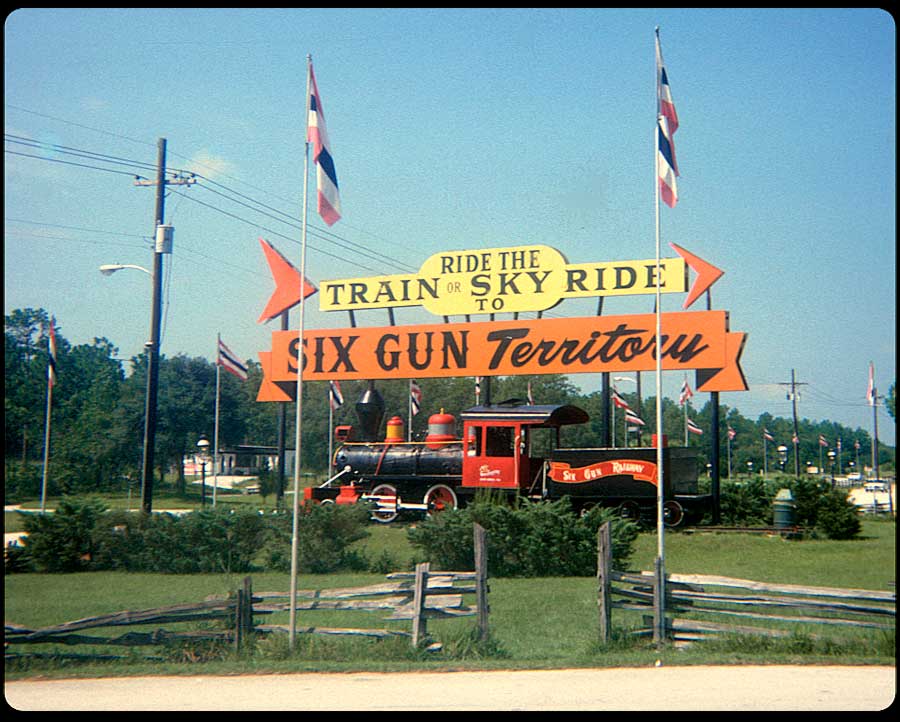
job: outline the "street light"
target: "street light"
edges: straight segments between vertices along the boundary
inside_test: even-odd
[[[205,483],[206,471],[206,466],[209,456],[208,450],[209,450],[210,443],[205,434],[201,435],[197,443],[201,466],[201,507],[205,506],[206,500],[206,487]]]
[[[109,275],[124,268],[134,268],[150,275],[153,287],[151,309],[151,339],[144,344],[148,351],[147,370],[147,389],[146,393],[141,495],[142,511],[148,514],[152,512],[153,468],[157,419],[157,407],[159,364],[159,347],[162,297],[161,288],[163,254],[171,254],[174,230],[172,226],[161,224],[164,193],[159,193],[157,215],[159,220],[156,230],[153,271],[133,264],[106,264],[100,267],[102,275]],[[165,183],[162,176],[157,180],[161,186]],[[161,142],[161,158],[164,153],[164,142]]]
[[[828,459],[829,457],[831,476],[831,485],[833,489],[835,486],[835,479],[834,470],[835,460],[836,454],[834,450],[830,449],[827,453]]]
[[[784,470],[787,459],[787,454],[788,448],[784,445],[778,445],[777,450],[781,472],[784,473]]]
[[[141,266],[133,264],[105,264],[98,267],[102,275],[109,276],[120,270],[128,268],[142,271],[143,272],[152,277],[151,271]]]

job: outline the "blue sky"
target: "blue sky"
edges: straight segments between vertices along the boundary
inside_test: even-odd
[[[153,178],[158,138],[167,138],[169,167],[198,171],[205,179],[193,187],[173,187],[166,200],[166,221],[175,226],[174,254],[166,259],[162,353],[214,358],[216,334],[245,359],[270,348],[271,325],[256,322],[274,286],[257,239],[262,235],[300,266],[306,54],[312,55],[341,187],[343,218],[329,230],[311,211],[307,271],[313,281],[413,271],[437,251],[546,243],[573,263],[649,258],[655,255],[653,137],[655,106],[654,27],[658,27],[680,125],[675,141],[680,171],[678,207],[660,209],[664,257],[675,242],[726,271],[712,289],[713,308],[729,310],[732,330],[749,333],[741,363],[751,391],[721,395],[720,402],[749,416],[791,416],[784,385],[794,369],[801,386],[799,416],[872,430],[872,413],[865,403],[868,363],[873,360],[880,393],[895,381],[896,347],[896,37],[893,17],[878,9],[468,9],[22,9],[7,16],[5,27],[4,309],[43,307],[56,316],[62,334],[75,345],[106,336],[126,359],[141,352],[149,333],[150,282],[144,273],[126,271],[105,279],[96,269],[105,262],[150,266],[155,189],[135,186],[130,172]],[[652,296],[606,300],[604,314],[650,313]],[[346,326],[345,313],[323,314],[309,304],[306,327]],[[597,302],[572,299],[554,309],[555,316],[593,315]],[[880,410],[879,439],[894,444],[894,423]],[[397,323],[435,321],[421,311],[401,309]],[[359,315],[363,325],[387,325],[385,311]],[[676,399],[682,378],[664,375],[664,393]],[[680,310],[683,298],[663,296],[663,311]],[[588,375],[572,378],[590,392],[599,381]],[[97,161],[97,154],[119,158],[119,165]]]

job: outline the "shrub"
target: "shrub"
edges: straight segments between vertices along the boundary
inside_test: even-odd
[[[304,573],[326,573],[341,569],[360,570],[365,568],[364,560],[347,548],[353,543],[368,536],[367,526],[370,511],[363,505],[349,505],[323,504],[301,508],[298,518],[298,570]],[[292,515],[279,515],[270,518],[266,542],[266,568],[275,571],[290,572],[291,563]]]
[[[861,530],[861,524],[856,506],[849,500],[845,491],[834,489],[823,494],[819,507],[817,521],[817,527],[822,530],[829,539],[852,539],[857,537]]]
[[[638,530],[637,524],[618,517],[613,510],[596,507],[582,517],[575,514],[567,497],[557,501],[534,503],[520,500],[513,506],[493,500],[476,500],[466,508],[444,512],[424,521],[407,532],[410,543],[423,551],[426,558],[445,569],[461,570],[474,568],[473,527],[476,522],[487,531],[488,571],[494,577],[513,576],[527,577],[548,576],[588,576],[596,573],[596,537],[598,528],[606,521],[612,521],[613,566],[621,570],[632,553]]]
[[[94,547],[93,532],[96,521],[107,511],[103,501],[90,497],[79,499],[64,497],[58,504],[54,513],[26,515],[24,519],[24,526],[27,536],[23,542],[28,560],[38,572],[73,572],[90,568]]]

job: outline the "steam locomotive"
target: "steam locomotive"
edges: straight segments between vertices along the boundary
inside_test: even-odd
[[[656,519],[658,474],[656,446],[639,448],[562,448],[560,441],[562,427],[588,422],[588,413],[574,405],[531,405],[519,400],[476,406],[462,412],[463,438],[456,436],[456,417],[443,411],[430,417],[425,441],[409,442],[404,439],[403,421],[396,416],[387,421],[384,440],[377,439],[385,405],[378,391],[371,386],[356,405],[359,427],[339,426],[334,431],[339,445],[332,460],[333,476],[321,486],[304,489],[304,504],[325,503],[350,504],[371,502],[375,522],[392,523],[403,512],[434,513],[463,506],[481,491],[536,500],[569,497],[576,511],[583,512],[595,505],[614,507],[623,518],[648,521]],[[711,495],[698,493],[698,462],[696,452],[688,448],[663,446],[664,520],[668,526],[696,523],[711,506]]]

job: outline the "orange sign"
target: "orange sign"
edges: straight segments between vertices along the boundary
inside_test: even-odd
[[[404,326],[369,328],[320,329],[305,331],[303,345],[304,381],[329,380],[592,373],[610,371],[647,371],[655,369],[655,314],[634,315]],[[728,320],[726,311],[662,313],[662,366],[664,370],[720,369],[726,364]],[[271,357],[264,366],[265,383],[274,383],[289,393],[282,382],[297,381],[298,331],[273,331]]]

